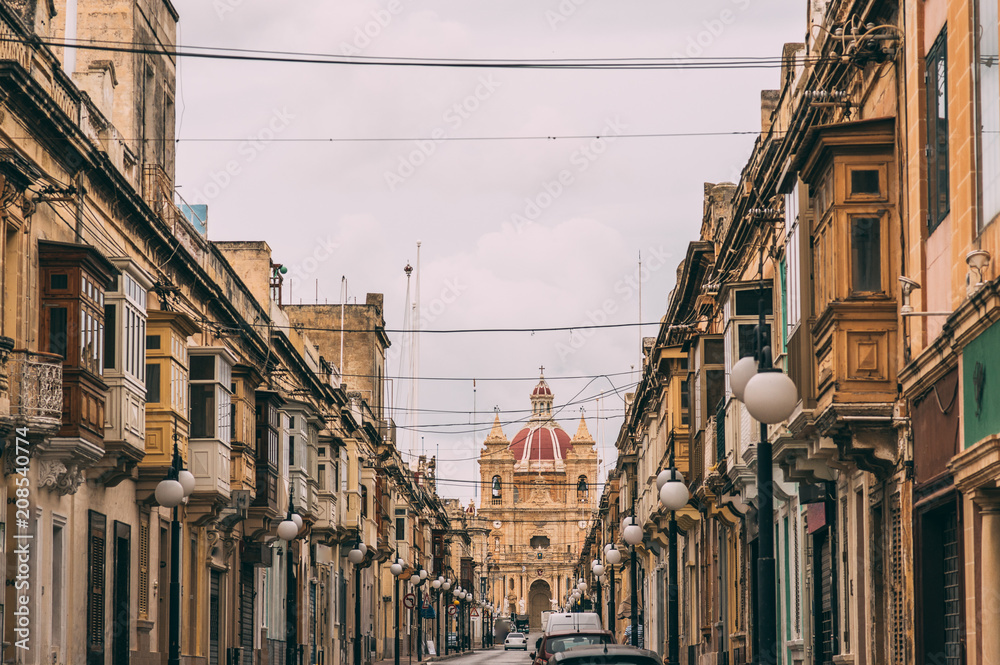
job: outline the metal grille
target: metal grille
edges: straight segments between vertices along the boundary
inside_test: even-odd
[[[943,555],[945,638],[945,665],[962,665],[962,640],[960,571],[957,512],[951,509],[945,519],[943,531]]]
[[[23,418],[44,418],[54,420],[62,420],[62,362],[59,358],[44,356],[29,352],[12,352],[8,360],[10,403],[11,416]]]
[[[219,656],[220,624],[220,600],[219,596],[220,588],[220,572],[212,570],[210,578],[209,619],[210,623],[209,630],[209,665],[220,665]]]
[[[139,560],[138,571],[138,597],[137,599],[139,618],[148,618],[149,562],[149,529],[148,516],[141,519],[139,527],[139,549],[138,556]]]
[[[900,512],[900,499],[898,493],[891,496],[889,519],[890,543],[890,596],[891,646],[890,663],[901,665],[907,662],[905,656],[905,604],[903,596],[903,574],[901,525]]]
[[[285,665],[285,641],[268,639],[267,642],[268,655],[269,657],[268,662],[271,665]]]

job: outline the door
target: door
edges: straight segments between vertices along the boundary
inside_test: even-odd
[[[918,586],[919,600],[918,604],[917,663],[921,665],[963,665],[962,635],[964,631],[962,608],[964,600],[961,583],[958,505],[953,498],[942,506],[926,512],[921,516],[919,537],[921,545],[917,550]]]
[[[837,612],[835,593],[836,588],[833,552],[830,529],[828,526],[813,534],[814,609],[815,664],[822,665],[831,664],[836,651],[835,647],[836,631],[835,621]]]
[[[112,632],[112,665],[129,665],[129,639],[131,623],[130,600],[130,525],[115,520],[115,539],[114,596],[112,615],[113,619]]]

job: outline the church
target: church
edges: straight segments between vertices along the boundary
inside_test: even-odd
[[[541,612],[560,607],[577,582],[576,571],[580,552],[600,491],[595,485],[598,477],[598,458],[594,440],[582,415],[573,438],[555,420],[553,409],[554,396],[542,373],[530,396],[531,410],[524,427],[509,441],[504,433],[498,412],[480,454],[481,492],[479,515],[490,528],[485,569],[489,582],[487,597],[500,612],[508,614],[528,614],[532,630],[541,629]]]

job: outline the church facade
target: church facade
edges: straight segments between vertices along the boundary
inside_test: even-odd
[[[582,415],[575,435],[571,437],[555,420],[552,391],[542,375],[530,396],[531,414],[524,426],[510,441],[502,430],[499,412],[480,454],[481,494],[480,516],[490,528],[485,566],[488,580],[486,597],[503,614],[528,614],[532,629],[540,627],[542,611],[560,608],[577,582],[579,554],[597,501],[598,458],[594,440]]]

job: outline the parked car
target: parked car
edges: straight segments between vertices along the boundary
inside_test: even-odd
[[[603,624],[599,615],[594,612],[574,612],[572,613],[554,613],[550,614],[544,632],[550,634],[562,632],[599,631],[603,630]]]
[[[584,646],[575,647],[556,654],[548,661],[548,665],[663,665],[660,657],[654,652],[625,645],[605,644],[604,645]]]
[[[527,651],[528,647],[527,642],[527,636],[523,633],[515,632],[507,635],[507,636],[504,642],[504,650],[513,649],[522,649]]]
[[[530,654],[534,665],[545,665],[552,656],[572,648],[597,645],[614,644],[614,636],[611,631],[599,631],[563,632],[543,635],[536,643],[536,650]]]

